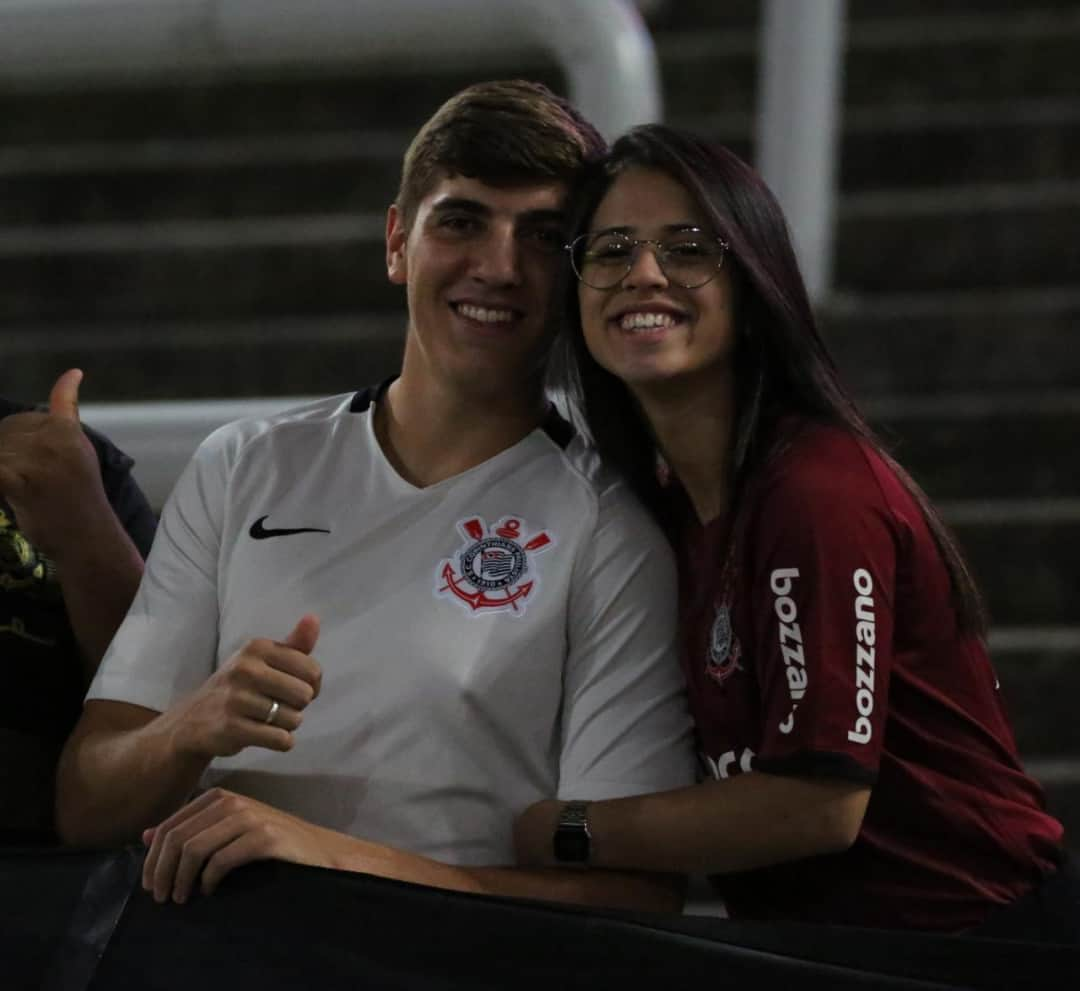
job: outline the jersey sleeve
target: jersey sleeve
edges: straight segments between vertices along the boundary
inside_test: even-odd
[[[104,437],[89,428],[86,432],[93,444],[98,455],[104,490],[112,509],[144,559],[148,556],[156,528],[156,517],[146,498],[131,473],[134,461]]]
[[[620,483],[601,495],[596,531],[577,562],[569,613],[568,654],[564,672],[559,798],[565,799],[604,799],[677,787],[694,781],[690,720],[676,652],[676,580],[672,554],[664,538]]]
[[[748,533],[749,582],[754,612],[755,669],[758,675],[763,731],[754,767],[766,771],[836,777],[871,783],[876,779],[887,707],[892,651],[898,542],[904,539],[903,528],[890,510],[865,457],[853,439],[844,439],[838,456],[800,460],[776,477],[762,494]]]
[[[218,563],[228,471],[230,434],[226,426],[203,442],[182,474],[165,505],[140,586],[131,607],[112,642],[89,689],[87,698],[123,701],[162,711],[204,682],[214,670],[218,638]]]

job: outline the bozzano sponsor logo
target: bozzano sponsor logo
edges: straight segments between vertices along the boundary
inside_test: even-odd
[[[856,594],[854,609],[856,620],[856,693],[855,700],[858,713],[854,726],[847,734],[849,741],[860,744],[868,743],[872,735],[872,725],[870,719],[874,708],[876,631],[873,594],[873,582],[869,572],[864,569],[858,569],[853,574],[853,583]]]
[[[774,595],[774,610],[779,621],[778,630],[779,644],[784,663],[792,705],[791,711],[785,720],[779,724],[780,732],[785,735],[790,734],[794,727],[794,716],[799,702],[804,696],[808,683],[801,630],[799,625],[797,608],[790,594],[793,588],[793,581],[799,577],[799,571],[796,567],[772,570],[770,577],[770,587]]]

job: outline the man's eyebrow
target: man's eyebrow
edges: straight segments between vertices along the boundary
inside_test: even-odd
[[[486,205],[476,200],[463,197],[447,197],[434,203],[431,209],[435,212],[461,211],[478,215],[488,215],[492,212]]]

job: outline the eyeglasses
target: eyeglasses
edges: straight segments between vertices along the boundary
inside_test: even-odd
[[[665,276],[670,282],[687,289],[699,288],[712,280],[720,269],[729,246],[725,241],[696,228],[688,228],[664,240],[636,239],[620,233],[585,233],[566,246],[574,272],[580,281],[589,287],[602,290],[614,288],[629,274],[643,245],[652,246],[656,260]]]

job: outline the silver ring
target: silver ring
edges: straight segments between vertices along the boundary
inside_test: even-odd
[[[268,725],[273,724],[276,716],[280,708],[280,703],[274,699],[271,704],[268,712],[265,718],[264,723]]]

